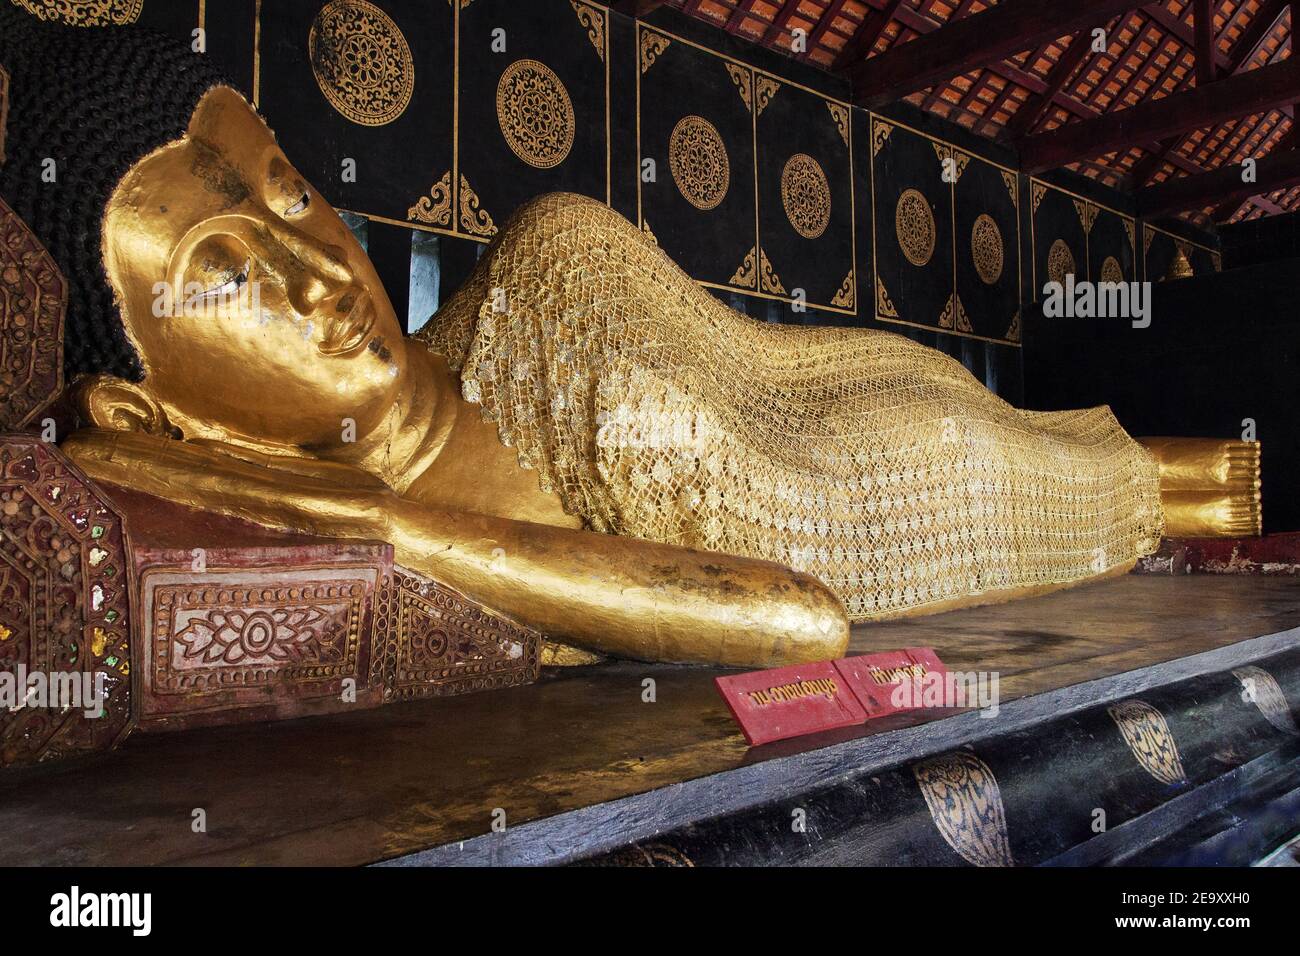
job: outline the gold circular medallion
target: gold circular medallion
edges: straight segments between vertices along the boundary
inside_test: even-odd
[[[899,198],[896,209],[896,231],[899,244],[905,256],[914,266],[923,267],[929,263],[935,250],[937,233],[933,213],[925,196],[916,189],[906,189]]]
[[[981,214],[974,223],[971,242],[974,265],[982,281],[990,286],[996,284],[1002,276],[1004,265],[1004,252],[1002,235],[996,221],[988,214]]]
[[[1119,262],[1114,256],[1105,258],[1101,270],[1101,281],[1104,283],[1120,283],[1124,282],[1123,270]]]
[[[554,168],[566,159],[573,145],[575,134],[575,115],[571,99],[562,81],[549,67],[535,60],[523,59],[509,65],[498,84],[496,103],[498,123],[508,145],[520,159],[532,166],[543,169]]]
[[[130,24],[137,20],[143,8],[144,0],[53,0],[16,0],[22,7],[42,20],[54,21],[76,26],[105,26]]]
[[[394,21],[382,10],[365,0],[332,0],[318,13],[308,37],[309,56],[317,83],[329,103],[348,120],[363,126],[378,126],[390,123],[400,117],[410,103],[415,81],[413,58],[407,41]]]
[[[711,210],[720,205],[728,192],[730,181],[730,164],[723,139],[714,125],[700,116],[688,115],[677,123],[670,137],[669,150],[670,169],[675,183],[685,199],[698,209]]]
[[[800,153],[791,157],[785,165],[781,180],[782,200],[788,220],[798,233],[807,239],[816,239],[824,233],[830,221],[832,200],[828,180],[820,164],[810,156]]]
[[[1066,276],[1075,274],[1076,264],[1072,251],[1064,240],[1059,239],[1054,242],[1049,251],[1047,267],[1049,281],[1059,284],[1065,284]]]

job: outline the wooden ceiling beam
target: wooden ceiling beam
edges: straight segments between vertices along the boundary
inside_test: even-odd
[[[946,80],[1005,59],[1021,51],[1038,46],[1135,7],[1134,0],[1092,0],[1086,2],[1055,0],[1004,0],[996,6],[944,25],[910,42],[897,45],[880,55],[859,62],[847,71],[854,88],[854,101],[862,107],[878,107]]]
[[[798,10],[800,0],[785,0],[784,4],[766,31],[761,42],[765,45],[772,45],[786,28],[789,22]]]
[[[1211,127],[1235,117],[1255,114],[1282,107],[1300,99],[1300,58],[1293,58],[1218,81],[1209,85],[1142,102],[1126,109],[1106,113],[1092,120],[1068,125],[1021,140],[1019,145],[1025,172],[1036,173],[1121,149],[1163,139],[1196,129]]]
[[[871,10],[858,29],[843,49],[833,64],[833,70],[840,71],[848,64],[869,56],[882,34],[898,13],[903,0],[888,0],[881,10]]]
[[[617,12],[633,18],[645,17],[663,5],[667,0],[615,0],[610,6]]]
[[[1145,188],[1136,194],[1140,215],[1151,217],[1221,205],[1233,201],[1242,201],[1300,183],[1300,150],[1293,149],[1269,155],[1257,161],[1255,182],[1243,182],[1241,164],[1234,164],[1197,175],[1178,178]]]
[[[805,51],[797,57],[806,61],[818,46],[827,32],[840,15],[847,0],[832,0],[807,38],[807,45]]]

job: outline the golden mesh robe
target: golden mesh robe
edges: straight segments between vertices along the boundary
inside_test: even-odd
[[[1156,460],[1125,434],[1107,407],[1045,414],[1017,410],[985,389],[953,358],[897,335],[867,329],[811,328],[760,323],[728,308],[697,286],[655,244],[606,206],[582,197],[555,193],[524,206],[488,249],[470,280],[419,336],[460,375],[462,391],[548,489],[593,529],[778,562],[817,576],[841,598],[853,620],[886,618],[1044,590],[1127,568],[1158,545],[1162,525]]]

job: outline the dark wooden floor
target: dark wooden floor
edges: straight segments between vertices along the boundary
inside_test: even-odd
[[[731,768],[763,757],[763,750],[749,751],[711,683],[718,670],[620,663],[550,673],[534,686],[468,697],[401,704],[381,710],[277,723],[130,738],[119,752],[76,764],[0,774],[0,864],[361,864],[487,833],[498,807],[512,825]],[[1000,671],[1003,702],[1300,626],[1300,578],[1186,576],[1131,576],[1025,602],[855,629],[852,653],[919,645],[934,646],[951,669]],[[191,820],[197,808],[206,814],[207,833],[194,833]],[[656,703],[642,702],[646,677],[656,681]]]

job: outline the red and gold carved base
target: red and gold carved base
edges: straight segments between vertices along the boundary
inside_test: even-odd
[[[0,766],[27,764],[111,747],[128,733],[132,718],[132,674],[130,570],[125,522],[111,502],[53,446],[26,435],[0,435],[0,703]],[[18,707],[4,697],[17,692]]]

